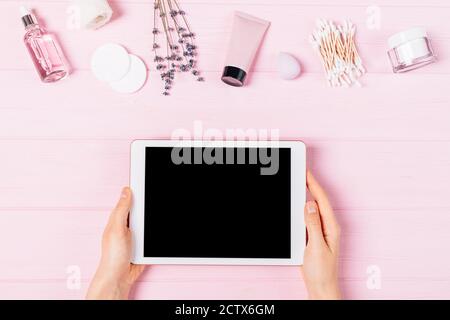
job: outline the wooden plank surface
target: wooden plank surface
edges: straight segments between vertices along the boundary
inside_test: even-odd
[[[296,0],[182,0],[198,38],[200,49],[200,65],[207,81],[200,84],[185,76],[179,76],[171,98],[161,96],[161,85],[152,63],[151,44],[152,1],[136,0],[109,1],[118,14],[110,24],[94,33],[67,28],[69,1],[31,0],[48,29],[57,34],[73,68],[73,74],[66,81],[53,85],[40,84],[22,43],[23,30],[18,15],[19,1],[1,0],[0,17],[8,28],[0,28],[0,37],[5,45],[0,53],[0,257],[0,298],[82,299],[98,262],[102,230],[122,186],[128,183],[130,141],[140,138],[170,138],[175,130],[183,128],[193,131],[196,123],[208,129],[278,130],[282,138],[304,140],[308,146],[308,163],[329,192],[343,230],[340,281],[346,299],[441,299],[450,297],[450,263],[449,252],[450,200],[448,193],[450,182],[450,62],[450,30],[447,26],[450,4],[443,0],[381,0],[376,3],[380,11],[380,29],[371,29],[366,26],[368,7],[375,5],[369,0],[318,1]],[[298,268],[273,267],[155,266],[148,269],[137,285],[132,297],[139,299],[301,299],[307,296]],[[327,87],[318,58],[307,41],[319,16],[340,21],[347,17],[358,25],[358,46],[369,73],[362,80],[364,88],[334,89]],[[241,10],[272,21],[272,25],[257,60],[248,86],[240,89],[225,86],[219,80],[234,10]],[[151,76],[143,90],[132,96],[116,95],[105,85],[95,80],[89,69],[90,57],[94,49],[105,42],[119,42],[146,61]],[[424,25],[428,30],[439,58],[439,63],[404,75],[393,75],[385,53],[388,35],[415,25]],[[276,73],[276,54],[281,51],[291,52],[301,60],[305,73],[295,81],[280,81]],[[373,265],[380,271],[381,289],[372,289],[367,285]],[[80,289],[68,288],[71,266],[80,269]]]

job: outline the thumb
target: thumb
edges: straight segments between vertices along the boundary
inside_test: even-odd
[[[127,226],[127,223],[129,214],[131,207],[131,199],[132,197],[130,188],[126,187],[122,190],[120,198],[111,216],[111,222],[115,224],[116,225]]]
[[[305,216],[305,222],[308,234],[308,242],[312,243],[316,243],[324,240],[323,235],[320,215],[318,206],[315,201],[308,201],[305,206],[304,214]]]

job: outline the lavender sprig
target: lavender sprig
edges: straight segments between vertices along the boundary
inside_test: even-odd
[[[197,81],[205,81],[197,67],[197,47],[194,41],[196,36],[191,30],[186,17],[186,12],[180,8],[178,0],[155,0],[154,5],[154,24],[152,32],[153,34],[153,50],[155,55],[154,60],[156,64],[156,68],[160,73],[161,80],[164,82],[164,90],[163,95],[169,95],[174,82],[176,72],[189,72],[195,77]],[[166,47],[165,57],[159,54],[159,49]],[[160,43],[158,35],[164,33],[164,39]],[[159,26],[162,26],[163,32],[160,32]]]

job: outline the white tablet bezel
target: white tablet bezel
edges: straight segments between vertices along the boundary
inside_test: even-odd
[[[133,249],[131,262],[135,264],[180,264],[227,265],[303,265],[303,257],[306,240],[306,231],[304,221],[304,207],[306,199],[306,145],[300,141],[209,141],[167,140],[136,140],[131,144],[130,177],[130,186],[133,192],[133,204],[130,214],[129,225],[132,233]],[[291,148],[291,154],[291,259],[230,258],[173,258],[165,257],[151,258],[143,256],[144,238],[145,160],[145,151],[147,147],[239,147],[274,148]]]

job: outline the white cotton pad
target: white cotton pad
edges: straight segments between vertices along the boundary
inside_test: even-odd
[[[130,60],[130,68],[128,73],[121,80],[114,82],[110,82],[110,86],[116,91],[120,93],[133,93],[138,91],[145,84],[147,77],[147,70],[146,66],[142,60],[138,57],[134,55],[130,54],[129,56]]]
[[[110,43],[111,44],[106,44],[98,48],[94,53],[91,60],[91,69],[94,74],[98,79],[102,81],[109,82],[117,81],[123,78],[128,72],[130,68],[130,60],[129,55],[126,49],[121,46],[116,44]]]

